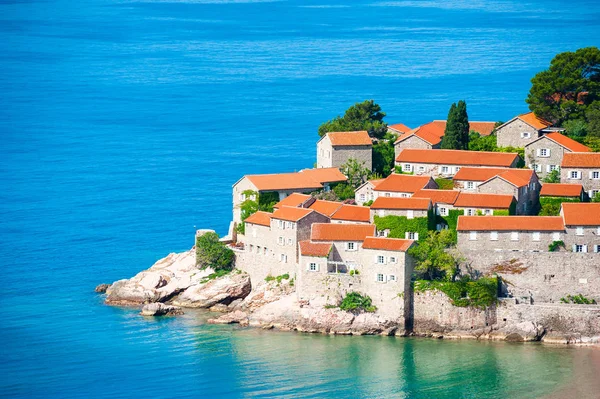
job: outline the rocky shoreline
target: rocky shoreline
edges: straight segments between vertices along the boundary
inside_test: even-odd
[[[405,331],[404,320],[392,319],[377,313],[361,313],[355,314],[326,306],[325,300],[319,297],[309,301],[297,301],[292,280],[271,281],[253,286],[249,275],[237,269],[222,277],[212,278],[213,269],[200,270],[196,267],[195,250],[191,250],[181,253],[173,253],[158,261],[151,267],[131,278],[117,281],[112,284],[102,284],[95,288],[97,292],[106,294],[105,303],[109,305],[142,307],[141,314],[145,316],[178,315],[183,313],[182,308],[200,308],[223,313],[220,317],[209,319],[209,324],[238,324],[257,328],[327,334],[352,335],[377,335],[414,336],[449,339],[468,339],[525,342],[539,341],[551,344],[570,344],[587,345],[600,343],[600,336],[587,337],[565,331],[553,331],[545,326],[531,322],[525,322],[514,325],[493,325],[484,329],[464,330],[454,329],[450,326],[429,325],[422,323],[411,331]]]

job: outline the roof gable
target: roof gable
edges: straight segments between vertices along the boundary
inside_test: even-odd
[[[509,167],[513,165],[519,157],[517,153],[483,152],[477,151],[455,150],[429,149],[403,149],[396,158],[396,162],[419,163],[442,165],[459,165]]]
[[[244,222],[259,225],[270,227],[270,222],[272,214],[272,213],[260,211],[258,211],[246,218]]]
[[[517,118],[538,130],[541,130],[546,128],[552,126],[552,123],[547,121],[542,118],[538,117],[532,112],[528,112],[520,115]]]
[[[284,206],[274,211],[271,217],[273,219],[278,219],[288,221],[296,222],[302,219],[314,211],[313,210],[304,208],[290,207]]]
[[[328,201],[324,200],[316,200],[307,208],[329,217],[333,214],[343,205],[341,202]]]
[[[292,193],[282,200],[277,203],[272,207],[279,208],[283,206],[287,206],[296,207],[300,206],[312,198],[310,195],[298,193]]]
[[[372,141],[369,136],[367,131],[354,131],[352,132],[330,132],[325,135],[328,136],[332,146],[372,146]]]
[[[592,150],[588,147],[560,133],[556,132],[551,132],[553,133],[548,133],[533,141],[524,147],[528,147],[537,142],[541,140],[550,140],[561,146],[566,149],[572,152],[591,152]]]
[[[313,243],[308,240],[304,240],[299,242],[300,252],[301,255],[306,256],[323,257],[327,257],[331,251],[332,247],[332,243]]]
[[[401,123],[397,123],[397,124],[388,125],[388,128],[396,131],[402,133],[406,133],[410,131],[412,129],[407,126]]]

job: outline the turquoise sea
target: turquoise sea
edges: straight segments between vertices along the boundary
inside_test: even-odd
[[[333,337],[205,325],[206,313],[189,312],[183,317],[156,320],[139,317],[136,310],[108,307],[92,291],[97,284],[129,277],[170,252],[190,248],[195,228],[214,228],[225,234],[231,212],[231,186],[242,174],[293,171],[314,164],[317,124],[343,112],[351,103],[372,98],[382,105],[389,123],[403,122],[411,126],[446,117],[450,103],[465,98],[471,120],[505,120],[527,110],[524,101],[532,74],[546,67],[555,53],[600,44],[600,4],[596,0],[398,1],[105,0],[0,0],[0,387],[0,396],[12,398],[136,397],[153,398],[278,397],[520,398],[558,397],[599,397],[600,351],[596,349],[376,337]]]

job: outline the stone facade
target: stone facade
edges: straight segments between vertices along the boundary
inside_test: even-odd
[[[358,205],[362,205],[366,202],[375,200],[377,197],[373,190],[375,186],[371,181],[367,181],[362,185],[355,191],[355,200]]]
[[[395,150],[395,158],[397,158],[399,154],[402,150],[407,148],[424,149],[440,149],[440,143],[433,145],[429,143],[423,139],[414,134],[408,137],[403,139],[402,141],[396,142],[394,146]]]
[[[587,195],[592,199],[596,192],[600,192],[600,167],[594,168],[570,167],[563,167],[561,170],[561,183],[574,184],[581,184],[583,187]]]
[[[581,252],[596,253],[598,256],[597,262],[600,262],[600,226],[566,226],[566,232],[564,242],[567,248],[573,252]]]
[[[339,167],[345,164],[350,159],[355,159],[364,164],[364,166],[370,170],[372,170],[372,145],[344,146],[333,146],[328,136],[326,134],[317,144],[317,168]]]
[[[458,240],[457,245],[461,252],[466,253],[477,251],[487,251],[491,253],[506,251],[513,252],[533,251],[542,252],[548,252],[550,244],[554,241],[564,240],[565,236],[564,232],[558,231],[557,232],[520,230],[515,232],[507,231],[498,231],[494,232],[488,231],[477,231],[473,232],[467,231],[457,231]]]
[[[518,188],[514,185],[503,179],[497,176],[477,186],[477,192],[492,194],[509,194],[514,196],[517,202],[516,209],[516,215],[536,215],[539,208],[539,194],[541,187],[541,185],[538,178],[533,174],[532,181],[527,185]]]
[[[564,153],[570,151],[561,145],[550,139],[544,136],[542,138],[529,144],[525,148],[525,162],[528,167],[536,171],[537,175],[542,178],[555,169],[560,169]]]
[[[442,165],[438,164],[416,163],[406,163],[396,162],[396,166],[397,165],[401,166],[403,172],[408,173],[412,173],[415,175],[427,175],[436,178],[440,177],[445,178],[450,178],[456,174],[460,168],[467,165]]]
[[[384,217],[387,216],[404,216],[410,219],[414,218],[427,217],[428,215],[428,210],[418,210],[396,209],[371,209],[370,214],[371,221],[374,220],[374,216]]]
[[[540,137],[540,132],[534,127],[526,123],[518,118],[512,120],[497,128],[496,132],[497,140],[497,147],[510,147],[523,148],[530,143]]]

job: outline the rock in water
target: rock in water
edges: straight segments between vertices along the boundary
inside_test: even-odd
[[[179,307],[174,306],[166,305],[162,303],[152,303],[150,304],[145,304],[140,313],[140,314],[144,316],[153,316],[174,315],[180,315],[184,313]]]
[[[237,310],[232,312],[215,319],[209,319],[207,323],[214,324],[232,324],[237,323],[243,326],[248,326],[248,315],[244,312]]]
[[[110,286],[110,284],[98,284],[100,285],[96,286],[95,291],[97,293],[105,293]]]
[[[209,308],[217,304],[223,304],[227,305],[237,299],[246,297],[251,292],[251,284],[249,275],[244,273],[232,273],[203,284],[193,285],[188,288],[172,301],[174,304],[182,307],[203,308]]]

